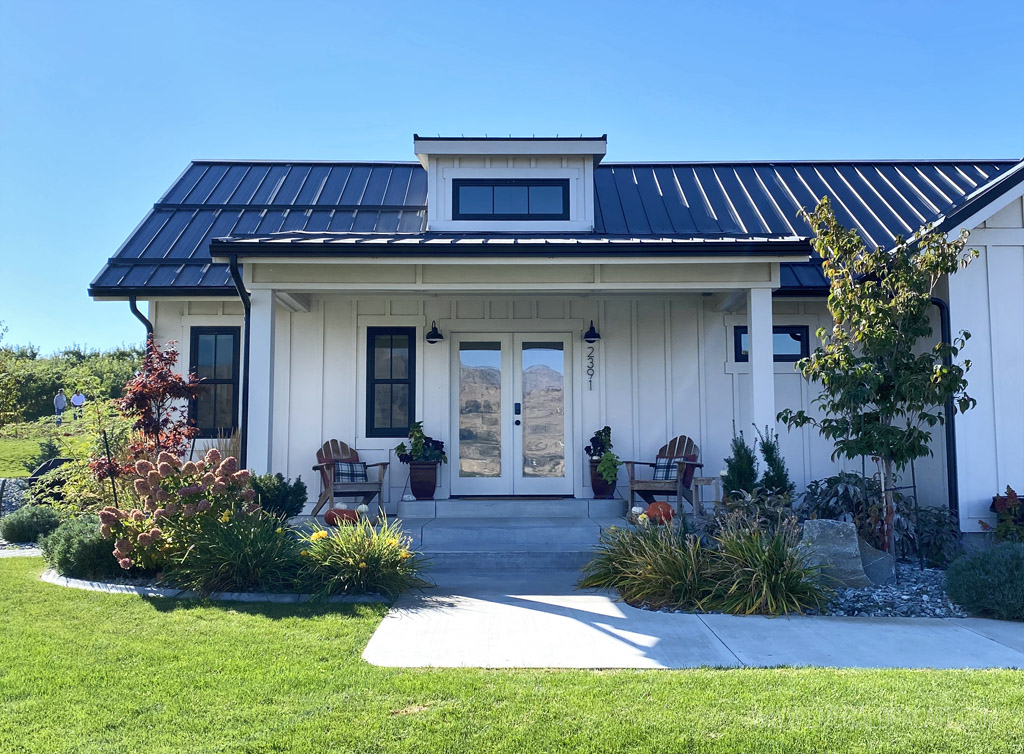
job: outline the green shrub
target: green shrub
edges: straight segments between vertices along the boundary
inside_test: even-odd
[[[60,525],[62,518],[59,512],[50,506],[42,505],[27,505],[0,519],[0,537],[10,542],[23,543],[36,542],[39,537],[51,533]]]
[[[410,540],[398,524],[383,520],[376,528],[363,516],[356,523],[327,529],[317,526],[302,537],[299,582],[303,589],[321,595],[379,593],[394,596],[413,588],[420,589],[430,584],[418,576],[425,564],[421,557],[409,549]]]
[[[952,563],[946,573],[946,589],[951,599],[961,605],[971,614],[1009,620],[1024,620],[1024,544],[1007,542],[961,557]]]
[[[112,553],[112,544],[100,534],[100,523],[97,515],[87,514],[79,517],[66,519],[50,534],[40,538],[39,544],[47,564],[61,575],[73,578],[103,580],[117,575],[122,572]]]
[[[959,528],[947,507],[929,508],[917,510],[915,528],[917,551],[929,567],[945,567],[963,553]]]
[[[742,432],[734,436],[731,442],[731,455],[725,459],[726,467],[726,472],[722,480],[723,484],[723,495],[726,500],[733,499],[745,493],[753,493],[757,486],[758,466],[754,448],[747,444]]]
[[[250,514],[238,511],[218,517],[195,518],[200,524],[188,530],[188,546],[181,558],[167,567],[165,578],[168,583],[179,588],[195,590],[203,594],[226,592],[294,592],[294,580],[298,565],[298,546],[296,538],[277,517],[258,511]]]
[[[725,518],[715,539],[717,545],[715,574],[719,585],[711,602],[717,609],[734,614],[777,614],[801,613],[810,608],[818,608],[827,600],[828,592],[819,576],[819,568],[807,564],[804,554],[798,548],[800,533],[795,516],[767,522],[763,519],[736,513]]]
[[[778,433],[766,426],[764,432],[758,431],[758,442],[766,467],[759,483],[760,490],[767,495],[791,498],[794,492],[795,486],[791,479],[779,445]]]
[[[611,527],[602,532],[597,552],[594,557],[584,568],[579,588],[595,588],[614,589],[629,603],[646,605],[653,608],[669,607],[675,609],[704,610],[715,586],[710,555],[698,539],[673,526],[639,526],[635,528]]]
[[[298,476],[293,483],[287,480],[281,473],[256,476],[251,478],[251,486],[256,495],[255,500],[263,510],[271,514],[288,518],[299,515],[307,501],[307,487]]]
[[[798,510],[801,518],[818,518],[851,522],[855,524],[859,535],[877,549],[885,549],[885,539],[882,526],[884,503],[881,484],[877,479],[863,476],[857,473],[842,472],[837,475],[811,482],[807,487]],[[895,510],[893,522],[896,554],[901,557],[910,557],[917,553],[913,500],[894,490],[893,495]]]

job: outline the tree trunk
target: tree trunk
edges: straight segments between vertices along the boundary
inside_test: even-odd
[[[895,557],[894,522],[895,513],[894,494],[893,463],[891,459],[879,459],[883,500],[882,533],[883,550]]]

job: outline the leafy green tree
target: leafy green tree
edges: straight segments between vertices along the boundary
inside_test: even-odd
[[[898,237],[892,249],[868,249],[857,232],[839,224],[826,196],[811,213],[804,213],[814,232],[813,245],[831,287],[827,305],[834,321],[832,330],[818,329],[821,346],[796,365],[806,379],[821,385],[821,392],[814,402],[820,410],[820,418],[787,408],[777,417],[789,427],[813,426],[836,446],[832,458],[870,456],[879,464],[885,500],[882,539],[891,550],[893,539],[893,492],[897,476],[911,461],[930,454],[931,429],[944,421],[943,406],[951,399],[962,413],[976,404],[966,391],[970,360],[954,363],[971,334],[962,330],[951,343],[935,342],[922,352],[920,344],[933,336],[929,316],[932,292],[941,279],[968,265],[979,254],[966,248],[968,233],[965,229],[954,241],[924,226],[910,243]],[[951,366],[943,365],[948,356]]]
[[[0,427],[21,420],[21,414],[20,407],[18,403],[18,387],[17,378],[14,371],[14,352],[0,343]],[[0,320],[0,342],[7,330],[4,323]]]

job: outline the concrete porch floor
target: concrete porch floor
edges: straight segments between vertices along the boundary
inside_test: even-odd
[[[482,573],[439,573],[437,588],[399,598],[362,653],[371,664],[396,667],[579,668],[653,668],[811,666],[854,668],[1024,668],[1024,624],[982,619],[858,618],[811,616],[783,618],[650,612],[633,608],[604,593],[574,590],[577,572],[548,570],[505,575]]]

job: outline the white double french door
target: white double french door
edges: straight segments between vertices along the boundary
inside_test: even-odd
[[[566,333],[454,333],[452,337],[452,396],[451,491],[453,495],[567,495],[573,494],[572,453],[568,447],[572,439],[571,405],[571,336]]]

